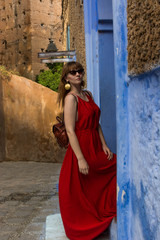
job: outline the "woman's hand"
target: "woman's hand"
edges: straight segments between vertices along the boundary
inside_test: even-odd
[[[102,148],[106,155],[108,155],[108,160],[111,160],[113,158],[113,154],[108,147],[105,141],[105,140],[101,127],[99,123],[98,130],[102,145]]]
[[[106,155],[108,155],[108,160],[111,160],[113,158],[113,154],[109,148],[108,149],[107,145],[102,145],[102,148]]]
[[[83,158],[79,159],[78,160],[78,164],[80,173],[85,174],[83,175],[87,175],[89,172],[89,166],[85,159]]]

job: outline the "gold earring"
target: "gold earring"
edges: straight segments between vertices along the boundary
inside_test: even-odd
[[[65,89],[68,90],[72,89],[71,88],[70,82],[69,84],[68,81],[65,85]]]

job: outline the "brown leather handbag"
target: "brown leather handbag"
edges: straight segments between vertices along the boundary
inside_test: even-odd
[[[53,133],[55,136],[57,140],[57,142],[61,148],[62,147],[67,148],[69,144],[69,140],[67,135],[64,123],[62,119],[58,116],[56,118],[58,122],[58,123],[53,125],[52,129]]]

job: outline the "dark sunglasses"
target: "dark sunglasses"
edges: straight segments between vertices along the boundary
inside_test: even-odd
[[[73,70],[69,72],[71,75],[76,75],[76,73],[81,74],[84,72],[84,69],[80,69],[78,70]]]

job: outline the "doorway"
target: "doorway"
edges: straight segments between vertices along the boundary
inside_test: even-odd
[[[112,152],[116,153],[116,104],[114,64],[114,55],[113,32],[113,23],[112,4],[112,0],[88,0],[84,2],[85,31],[86,51],[87,73],[87,88],[93,93],[95,101],[99,106],[101,110],[101,124],[103,131],[104,135],[108,145]]]

